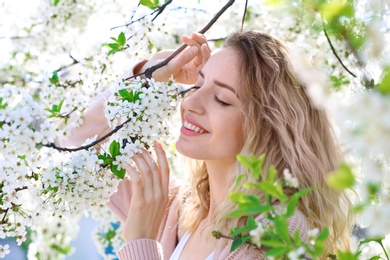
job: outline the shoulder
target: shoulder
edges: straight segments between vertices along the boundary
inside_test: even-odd
[[[306,216],[298,209],[296,209],[294,213],[288,220],[288,228],[290,235],[294,235],[297,229],[299,232],[300,236],[302,240],[306,240],[307,239],[307,235],[310,228],[310,225],[308,220]],[[258,215],[255,220],[258,222],[261,222],[265,227],[269,223],[268,219],[263,216],[265,215]],[[277,210],[281,210],[280,206],[278,205],[276,206]]]
[[[288,221],[288,226],[289,232],[292,236],[298,229],[301,238],[302,240],[306,240],[308,236],[308,232],[310,228],[310,225],[308,220],[306,216],[298,209],[296,209],[294,214],[290,217]]]

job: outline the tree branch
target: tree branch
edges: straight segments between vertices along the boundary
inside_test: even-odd
[[[168,5],[172,3],[172,0],[169,0],[161,6],[156,10],[157,12],[157,13],[153,19],[152,18],[152,22],[163,12]],[[152,14],[155,13],[154,11]]]
[[[0,220],[0,224],[7,224],[7,222],[5,220],[8,213],[9,208],[8,208],[6,209],[5,209],[3,213],[4,213],[4,215],[1,221]]]
[[[87,145],[82,146],[75,148],[60,147],[55,145],[55,143],[44,144],[43,146],[56,149],[56,150],[63,151],[73,152],[82,150],[86,150],[96,145],[112,135],[118,131],[122,128],[133,119],[131,117],[121,124],[117,126],[111,131],[100,138],[91,143]]]
[[[326,39],[327,37],[328,44],[329,44],[332,51],[335,56],[344,69],[351,75],[354,77],[356,77],[356,75],[349,70],[344,64],[341,59],[338,55],[330,39],[325,26],[324,20],[322,17],[322,21],[323,29]]]
[[[168,5],[172,3],[173,0],[169,0],[161,6],[159,7],[151,13],[147,15],[145,15],[137,19],[126,24],[113,27],[109,30],[113,30],[122,27],[126,27],[132,24],[141,20],[150,15],[155,15],[153,14],[157,13],[151,21],[154,21],[165,9]]]
[[[246,16],[247,10],[248,0],[246,0],[245,3],[244,11],[242,19],[241,28],[241,33],[243,30],[244,24]]]
[[[154,71],[164,66],[178,54],[186,48],[188,46],[185,44],[183,44],[166,58],[166,59],[159,63],[146,69],[145,72],[126,78],[126,80],[128,80],[134,78],[138,76],[145,75],[146,78],[151,78]],[[203,28],[198,32],[203,34],[208,31],[211,27],[219,18],[235,1],[236,0],[229,0],[227,4],[225,4],[209,22],[209,23]]]
[[[73,62],[67,65],[62,66],[59,68],[54,71],[57,71],[58,72],[70,67],[74,65],[79,63],[79,61],[74,58],[70,53],[69,56],[73,61]]]

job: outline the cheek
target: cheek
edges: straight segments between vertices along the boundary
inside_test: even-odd
[[[241,151],[245,143],[245,136],[243,124],[242,120],[237,120],[235,121],[236,123],[235,124],[231,124],[228,129],[230,128],[230,136],[227,138],[230,138],[232,141],[232,145],[237,153]]]

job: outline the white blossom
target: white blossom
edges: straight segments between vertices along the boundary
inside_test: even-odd
[[[257,225],[257,227],[249,232],[249,234],[251,237],[251,241],[259,247],[261,247],[261,238],[265,231],[263,224],[260,222],[258,222]]]
[[[4,245],[0,245],[0,258],[4,258],[6,255],[10,253],[9,246],[10,245],[6,244]]]
[[[291,251],[287,254],[289,260],[296,260],[303,259],[303,257],[305,253],[305,248],[303,247],[299,247],[299,248],[293,251]]]
[[[283,172],[284,179],[286,183],[287,186],[297,188],[299,187],[299,183],[297,178],[293,177],[293,176],[288,169],[284,169]]]

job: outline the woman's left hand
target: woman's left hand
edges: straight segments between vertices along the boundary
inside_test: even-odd
[[[133,193],[125,226],[124,237],[125,241],[128,242],[135,239],[144,238],[157,239],[159,228],[167,207],[169,192],[169,166],[164,149],[157,141],[154,146],[157,157],[157,164],[150,154],[144,149],[143,152],[133,156],[132,158],[135,163],[139,173],[134,167],[127,165],[126,169],[131,179]]]

